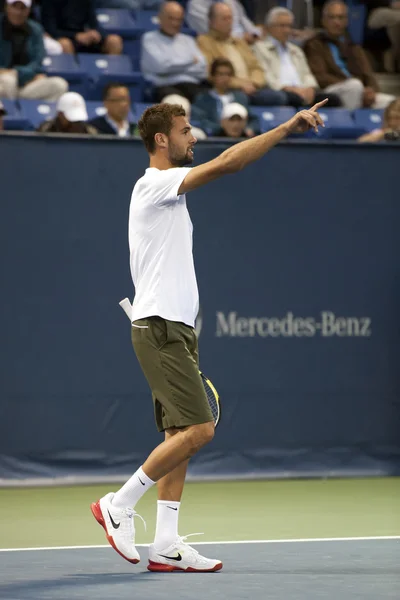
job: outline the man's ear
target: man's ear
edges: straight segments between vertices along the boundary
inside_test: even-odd
[[[162,148],[166,148],[168,144],[167,137],[165,134],[161,133],[157,133],[156,135],[155,133],[155,141],[157,145],[158,146]]]

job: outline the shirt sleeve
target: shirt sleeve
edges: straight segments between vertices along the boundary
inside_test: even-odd
[[[182,183],[192,168],[180,167],[165,170],[158,173],[151,190],[151,195],[153,204],[158,207],[164,207],[178,201],[179,197],[178,192]]]

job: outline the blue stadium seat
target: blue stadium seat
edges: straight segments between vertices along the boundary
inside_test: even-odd
[[[69,91],[73,91],[79,93],[84,96],[87,92],[88,84],[88,78],[86,73],[76,61],[74,55],[64,54],[45,57],[42,64],[45,73],[49,76],[59,76],[64,78],[69,84]]]
[[[285,107],[267,106],[263,107],[255,106],[250,106],[250,115],[259,118],[259,127],[262,134],[276,127],[291,118],[295,114],[296,110],[291,107]]]
[[[149,107],[153,105],[153,103],[135,102],[132,108],[133,108],[135,117],[135,121],[138,122],[143,112]]]
[[[44,120],[54,119],[56,112],[56,102],[48,102],[37,100],[20,99],[19,102],[22,116],[30,123],[30,129],[36,129]]]
[[[363,128],[365,132],[369,132],[382,126],[383,115],[384,111],[383,109],[359,109],[354,111],[353,115],[356,126]]]
[[[358,3],[350,0],[348,3],[349,14],[349,18],[348,31],[352,40],[354,44],[362,45],[364,40],[364,35],[366,20],[366,8],[365,4]]]
[[[312,136],[316,135],[321,138],[338,139],[355,139],[361,135],[362,135],[363,131],[360,127],[357,127],[349,110],[342,108],[323,108],[319,112],[324,122],[325,128],[320,128],[318,134],[314,134],[310,132]]]
[[[104,86],[110,82],[119,82],[127,85],[130,91],[132,101],[140,101],[142,100],[145,83],[143,76],[138,72],[134,72],[132,68],[132,64],[128,56],[124,55],[119,56],[98,54],[82,54],[77,55],[81,67],[87,72],[90,82],[90,87],[87,95],[87,99],[92,100],[101,100]]]
[[[88,115],[89,121],[97,117],[102,116],[107,112],[102,102],[91,101],[87,101],[86,104]],[[134,113],[131,108],[128,118],[129,122],[136,122]]]
[[[5,130],[22,130],[29,129],[29,123],[20,113],[19,109],[17,105],[14,101],[7,99],[2,99],[2,103],[7,113],[7,115],[3,117],[4,127]]]
[[[137,36],[137,28],[136,21],[129,9],[107,9],[105,8],[96,10],[98,24],[102,31],[103,31],[107,34],[117,34],[124,38],[131,38]]]

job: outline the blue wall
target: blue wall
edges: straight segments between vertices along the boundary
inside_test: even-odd
[[[213,443],[192,462],[192,475],[279,475],[379,473],[400,473],[400,379],[399,358],[400,324],[398,148],[293,143],[280,146],[248,170],[216,182],[189,196],[189,207],[195,228],[195,254],[202,310],[200,344],[201,366],[221,392],[225,416]],[[129,474],[161,438],[154,428],[150,395],[131,348],[129,323],[118,305],[120,298],[133,295],[128,263],[127,220],[131,188],[148,163],[139,141],[22,137],[17,135],[0,138],[1,273],[0,322],[2,357],[0,369],[0,478]],[[198,145],[196,163],[209,160],[227,146]]]

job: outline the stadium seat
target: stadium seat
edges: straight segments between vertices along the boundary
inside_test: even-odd
[[[291,118],[295,114],[296,110],[291,107],[278,107],[270,106],[266,107],[250,106],[250,115],[259,118],[259,127],[262,134],[276,127]]]
[[[45,73],[49,76],[58,76],[64,78],[69,84],[69,91],[73,91],[85,96],[87,92],[88,82],[87,74],[76,61],[74,55],[64,54],[45,57],[42,64]]]
[[[366,5],[358,2],[351,1],[348,2],[349,18],[348,31],[352,41],[356,44],[362,45],[364,40],[364,35],[366,20]]]
[[[137,30],[136,21],[129,9],[107,9],[105,8],[96,10],[98,24],[102,31],[103,31],[107,34],[117,34],[124,38],[131,38],[137,36]]]
[[[29,129],[36,129],[44,120],[54,119],[56,112],[56,102],[48,102],[37,100],[19,99],[21,114],[28,122],[30,125]]]
[[[382,124],[384,110],[380,109],[359,109],[354,111],[353,115],[356,126],[363,128],[364,132],[369,132],[375,129],[380,128]]]
[[[133,108],[135,117],[135,121],[138,122],[143,112],[149,107],[153,105],[153,103],[152,103],[135,102],[132,108]]]
[[[128,56],[124,55],[118,56],[114,55],[92,54],[78,54],[78,60],[81,66],[87,73],[90,81],[90,85],[87,96],[88,100],[101,100],[104,86],[110,82],[119,82],[127,85],[130,91],[132,101],[141,101],[143,96],[143,91],[145,84],[143,76],[138,72],[134,72],[132,68],[132,64]]]
[[[310,131],[311,136],[315,136],[320,138],[339,139],[355,139],[364,133],[362,129],[356,125],[349,110],[342,108],[324,108],[319,112],[324,122],[325,128],[320,128],[317,135]]]
[[[102,116],[106,113],[106,109],[102,102],[91,101],[87,101],[86,104],[88,115],[89,121],[97,117]],[[136,122],[136,118],[134,113],[131,108],[128,118],[129,122]]]
[[[2,103],[7,113],[7,115],[3,117],[4,127],[5,130],[24,130],[30,128],[29,123],[20,113],[19,109],[15,102],[11,100],[7,99],[2,99]]]

